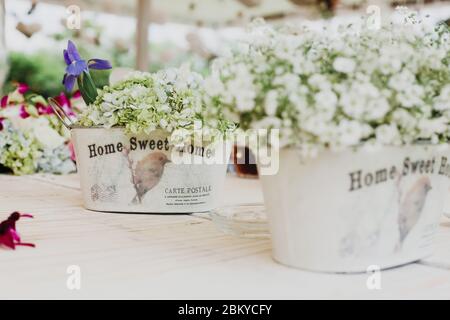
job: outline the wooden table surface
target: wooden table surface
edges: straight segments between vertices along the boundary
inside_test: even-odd
[[[450,298],[450,220],[443,217],[434,255],[419,262],[381,272],[381,290],[369,290],[366,284],[369,274],[326,274],[303,271],[282,266],[271,259],[271,245],[268,239],[247,239],[221,233],[207,215],[156,215],[105,213],[94,212],[83,209],[77,175],[60,176],[40,175],[17,177],[0,174],[0,219],[4,220],[13,210],[34,213],[35,219],[22,219],[17,225],[24,242],[34,242],[37,248],[19,247],[16,251],[0,249],[0,299],[29,298],[54,298],[71,299],[94,298],[177,299],[215,299],[219,298],[250,299],[369,298],[407,299],[414,298]],[[225,188],[223,204],[232,204],[263,201],[258,180],[245,180],[228,176]],[[69,278],[68,267],[76,265],[81,269],[81,290],[70,290],[66,284]]]

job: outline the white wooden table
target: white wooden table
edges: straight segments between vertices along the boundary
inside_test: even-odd
[[[13,210],[34,213],[35,219],[22,219],[17,225],[24,242],[34,242],[37,248],[19,247],[16,251],[0,249],[0,299],[27,298],[57,298],[70,299],[93,298],[205,299],[228,298],[241,299],[358,298],[450,298],[450,220],[443,218],[435,255],[423,261],[381,272],[381,290],[368,290],[366,283],[368,274],[345,275],[313,273],[286,267],[275,263],[270,256],[271,245],[268,239],[247,239],[222,234],[211,221],[203,217],[184,215],[158,215],[99,213],[82,209],[78,179],[76,175],[62,176],[39,175],[20,177],[0,175],[0,219],[4,220]],[[223,200],[225,204],[263,201],[258,180],[246,180],[228,177]],[[67,268],[73,265],[79,266],[81,273],[81,290],[69,290],[67,286],[68,277]]]

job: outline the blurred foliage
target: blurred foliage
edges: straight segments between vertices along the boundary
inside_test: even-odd
[[[59,95],[64,89],[62,78],[66,67],[61,50],[51,49],[32,53],[13,52],[9,53],[9,72],[2,90],[4,94],[14,90],[16,82],[26,83],[34,93],[47,97]],[[116,38],[111,39],[104,36],[104,26],[99,25],[95,19],[84,19],[82,30],[71,30],[66,28],[49,35],[50,40],[57,43],[57,48],[65,47],[68,39],[74,40],[81,56],[87,60],[91,58],[108,59],[114,67],[120,67],[135,68],[135,53],[133,36],[127,39]],[[169,67],[176,67],[184,63],[190,63],[193,70],[203,74],[207,73],[209,61],[192,51],[183,49],[170,42],[156,44],[149,44],[150,60],[149,71],[154,72]],[[108,84],[110,71],[90,70],[92,77],[99,89]]]
[[[46,97],[58,95],[64,88],[61,82],[65,67],[64,63],[57,55],[46,52],[38,52],[33,54],[29,54],[18,52],[11,52],[9,55],[9,71],[3,88],[3,92],[6,93],[15,89],[14,83],[17,82],[25,83],[30,87],[32,91],[42,95]]]
[[[56,54],[53,52],[41,51],[36,53],[30,54],[18,52],[11,52],[9,55],[9,72],[2,90],[3,94],[13,91],[17,82],[23,83],[27,84],[32,92],[46,97],[57,96],[65,89],[62,83],[62,78],[66,67],[61,54]],[[109,75],[109,71],[102,71],[92,70],[91,74],[96,84],[101,88],[108,83]]]

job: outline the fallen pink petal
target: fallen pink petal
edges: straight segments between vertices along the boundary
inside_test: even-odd
[[[19,234],[16,229],[16,222],[21,218],[33,218],[33,215],[25,213],[20,213],[15,211],[5,220],[0,223],[0,247],[6,247],[15,250],[16,246],[24,246],[35,247],[35,244],[29,243],[21,242],[21,238]]]

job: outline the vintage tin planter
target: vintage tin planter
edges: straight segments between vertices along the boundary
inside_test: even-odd
[[[449,163],[447,146],[414,145],[406,147],[385,147],[377,151],[351,150],[335,153],[327,151],[316,158],[303,163],[294,149],[284,149],[280,151],[278,174],[261,176],[265,203],[268,213],[272,238],[274,259],[289,266],[316,271],[333,272],[364,272],[371,266],[386,268],[408,263],[425,257],[432,252],[433,238],[438,227],[448,190]]]
[[[168,133],[157,129],[148,135],[127,135],[123,128],[85,128],[72,126],[71,131],[75,147],[78,170],[80,178],[84,204],[87,209],[99,211],[157,213],[187,213],[211,210],[215,207],[223,186],[230,149],[230,145],[223,141],[207,146],[201,147],[190,145],[183,148],[173,148],[168,142]]]

